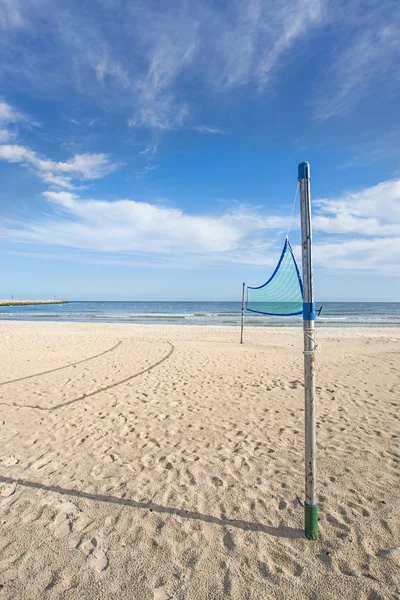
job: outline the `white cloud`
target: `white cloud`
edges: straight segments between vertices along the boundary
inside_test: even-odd
[[[179,104],[172,95],[167,95],[161,98],[151,98],[147,95],[147,101],[137,110],[135,119],[130,119],[128,123],[130,127],[146,127],[162,131],[169,131],[186,127],[186,125],[189,115],[189,109],[187,103],[183,102]]]
[[[100,62],[94,65],[94,70],[96,74],[96,79],[103,87],[106,83],[107,78],[111,78],[116,80],[124,87],[130,87],[130,79],[128,73],[124,70],[122,66],[108,56],[106,52],[104,52],[104,56]]]
[[[283,0],[279,3],[268,0],[235,0],[220,6],[211,0],[193,4],[183,0],[154,4],[141,0],[133,2],[93,0],[91,11],[83,11],[77,0],[66,2],[62,0],[4,0],[3,35],[4,44],[0,45],[0,59],[4,67],[4,77],[11,76],[51,97],[72,87],[81,94],[86,94],[106,106],[131,111],[130,125],[166,131],[184,127],[204,133],[219,133],[221,128],[198,124],[196,98],[213,97],[250,83],[261,89],[270,82],[270,75],[285,59],[285,54],[323,20],[323,8],[328,0]],[[35,46],[34,42],[39,37],[42,43]],[[194,89],[194,95],[188,93],[188,89]]]
[[[109,174],[118,168],[119,164],[111,162],[108,155],[100,153],[98,154],[78,154],[66,162],[57,162],[50,159],[39,156],[36,152],[26,147],[18,145],[5,144],[0,146],[0,159],[10,163],[20,163],[33,169],[40,178],[45,182],[60,187],[64,187],[68,189],[73,189],[73,180],[85,181],[99,179]]]
[[[69,174],[73,177],[87,180],[98,179],[103,177],[114,171],[119,165],[115,163],[111,163],[108,155],[103,153],[97,154],[91,154],[90,153],[75,155],[73,158],[66,162],[61,162],[55,163],[55,170]]]
[[[55,174],[47,170],[39,170],[38,174],[42,181],[52,186],[64,188],[73,190],[75,186],[71,183],[71,178],[64,176]]]
[[[0,27],[5,28],[10,28],[22,26],[23,22],[22,13],[22,6],[18,0],[2,0],[0,6]]]
[[[152,171],[157,169],[159,165],[147,165],[149,166],[145,166],[142,170],[138,171],[135,171],[135,173],[138,177],[142,177]]]
[[[11,106],[4,102],[0,102],[0,122],[5,122],[14,121],[16,117],[15,115],[16,115],[15,111],[13,110]]]
[[[295,4],[290,0],[282,0],[279,4],[267,1],[253,0],[245,3],[239,1],[233,3],[233,17],[230,27],[224,27],[223,20],[227,16],[222,13],[218,19],[214,20],[215,28],[212,33],[215,37],[217,50],[215,64],[210,66],[213,74],[219,84],[225,87],[239,86],[253,82],[257,83],[259,87],[265,86],[269,80],[272,72],[284,58],[286,52],[291,48],[316,26],[320,24],[324,17],[323,10],[326,3],[324,0],[301,0]]]
[[[11,130],[10,127],[22,122],[27,124],[36,125],[25,114],[16,110],[6,102],[0,100],[0,143],[6,143],[15,139],[16,135],[15,131]]]
[[[357,0],[353,2],[344,2],[339,9],[333,6],[329,18],[335,28],[340,40],[333,49],[325,75],[319,83],[313,95],[313,104],[316,116],[320,119],[325,119],[351,111],[358,102],[373,92],[387,95],[400,90],[400,80],[398,66],[400,59],[400,13],[398,0],[371,0],[366,7],[364,0]]]
[[[6,125],[19,123],[23,123],[29,126],[38,126],[38,124],[34,121],[27,115],[23,112],[17,110],[6,102],[4,101],[0,101],[0,125]]]
[[[50,192],[48,191],[43,194],[48,201],[60,206],[71,209],[73,208],[76,200],[76,196],[73,193],[64,191],[60,192]]]
[[[267,84],[270,74],[277,65],[286,51],[312,27],[321,21],[324,0],[300,0],[294,8],[292,0],[284,0],[278,5],[267,0],[248,0],[247,2],[235,1],[229,4],[229,10],[218,9],[214,3],[203,2],[194,9],[191,4],[189,8],[182,2],[178,2],[179,20],[174,11],[160,12],[159,7],[153,10],[148,6],[139,15],[151,27],[144,27],[142,35],[148,68],[137,84],[138,102],[134,117],[130,120],[131,126],[145,126],[162,130],[169,130],[184,127],[203,133],[224,133],[220,128],[196,124],[191,107],[185,97],[178,94],[180,79],[197,80],[208,94],[225,93],[231,88],[253,83],[262,88]]]
[[[221,129],[218,128],[205,125],[196,125],[191,128],[192,129],[200,133],[209,134],[215,134],[224,135],[227,133]]]
[[[350,234],[375,237],[396,237],[400,235],[400,179],[383,182],[372,187],[356,192],[350,192],[338,198],[328,199],[321,199],[314,202],[317,208],[316,215],[313,220],[313,229],[330,234]]]
[[[2,0],[0,7],[0,26],[3,30],[0,57],[5,77],[12,77],[46,93],[51,97],[71,87],[105,105],[131,114],[130,125],[164,131],[186,127],[206,133],[206,126],[199,125],[197,115],[205,97],[223,102],[224,95],[247,85],[260,90],[277,85],[276,76],[305,40],[315,33],[325,37],[328,29],[332,44],[325,44],[324,73],[317,76],[312,97],[314,114],[322,120],[350,110],[364,97],[379,89],[382,94],[399,93],[400,81],[397,65],[400,59],[400,13],[397,0],[369,0],[367,7],[364,0],[306,0],[274,2],[270,0],[236,0],[220,4],[207,0],[195,4],[180,0],[164,3],[92,0],[92,11],[83,11],[78,0]],[[45,42],[35,46],[34,41],[40,38]]]
[[[399,260],[400,252],[400,237],[388,240],[383,238],[367,239],[342,239],[341,241],[321,243],[316,244],[315,249],[315,264],[322,267],[327,270],[334,271],[342,270],[379,272],[383,274],[400,276],[400,264]]]
[[[219,215],[193,215],[165,205],[126,199],[111,201],[78,198],[77,193],[48,191],[43,195],[53,208],[54,215],[37,216],[32,222],[5,223],[2,236],[17,242],[84,250],[105,255],[114,254],[112,260],[142,262],[155,266],[167,260],[169,265],[246,264],[275,266],[289,221],[289,214],[285,217],[268,213],[259,207],[239,206],[234,210],[230,209]],[[316,267],[329,271],[347,270],[378,272],[389,275],[400,275],[400,180],[392,180],[360,191],[347,193],[338,198],[314,200],[313,224]],[[15,152],[14,159],[20,157],[23,152]],[[292,233],[300,226],[292,223]],[[300,258],[300,248],[295,248],[296,256]]]
[[[7,223],[3,230],[3,235],[15,241],[34,243],[103,252],[142,253],[146,255],[177,255],[177,260],[186,261],[190,255],[196,261],[212,260],[234,262],[246,262],[250,256],[252,262],[268,262],[259,250],[271,245],[262,238],[267,230],[285,229],[287,219],[280,217],[269,217],[244,207],[219,216],[190,215],[179,209],[126,199],[116,201],[92,200],[80,199],[74,192],[44,192],[45,199],[56,209],[53,217],[44,216],[31,223]]]
[[[0,144],[9,142],[10,141],[14,138],[14,135],[6,129],[4,129],[0,128]]]
[[[16,145],[4,145],[0,147],[0,159],[4,160],[11,163],[28,162],[34,162],[36,159],[36,154],[29,149],[22,146]]]
[[[395,275],[400,275],[400,179],[394,179],[359,191],[347,193],[338,198],[316,200],[314,204],[316,209],[313,221],[313,229],[318,234],[315,246],[315,263],[328,270],[335,270],[373,271]],[[320,242],[322,234],[326,237]]]
[[[139,152],[139,156],[143,156],[147,159],[151,160],[157,152],[158,148],[158,143],[156,143],[152,145],[147,147],[143,150]]]

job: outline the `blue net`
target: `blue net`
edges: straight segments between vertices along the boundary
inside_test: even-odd
[[[278,264],[274,272],[268,281],[264,285],[257,287],[247,287],[247,293],[246,310],[257,313],[278,316],[289,316],[302,314],[303,310],[303,291],[301,277],[288,239],[287,238]]]

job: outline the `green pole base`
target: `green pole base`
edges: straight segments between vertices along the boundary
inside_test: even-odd
[[[308,539],[312,540],[316,540],[318,536],[318,509],[317,505],[310,505],[304,504],[305,512],[305,535]]]

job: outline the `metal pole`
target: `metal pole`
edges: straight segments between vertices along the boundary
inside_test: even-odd
[[[311,201],[310,188],[310,163],[304,161],[298,165],[298,178],[300,186],[300,199],[302,246],[303,296],[303,324],[304,346],[304,378],[305,402],[305,536],[314,541],[318,535],[318,510],[316,502],[316,470],[315,466],[316,450],[316,411],[315,388],[315,371],[314,367],[316,346],[314,325],[315,319],[314,287],[312,253]]]
[[[243,339],[244,321],[244,314],[245,294],[245,282],[243,282],[242,295],[242,303],[241,322],[241,337],[240,342],[241,344],[243,343]]]

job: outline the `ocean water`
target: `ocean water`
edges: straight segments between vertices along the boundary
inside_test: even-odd
[[[154,301],[142,302],[76,302],[72,301],[65,304],[10,307],[0,307],[0,320],[52,321],[153,323],[171,323],[189,325],[240,325],[241,302],[158,302]],[[322,306],[322,312],[317,321],[320,327],[366,326],[370,327],[385,326],[389,327],[400,326],[400,303],[343,303],[319,302],[316,307]],[[246,324],[256,326],[301,326],[302,322],[301,316],[295,317],[275,317],[246,313]]]

